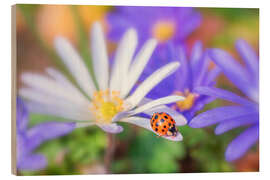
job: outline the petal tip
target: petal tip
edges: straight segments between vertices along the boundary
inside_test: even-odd
[[[195,128],[199,128],[202,126],[198,125],[201,123],[198,123],[198,121],[194,119],[192,119],[188,124],[190,127]]]
[[[128,35],[133,37],[137,37],[137,32],[135,28],[129,28],[127,31]]]
[[[93,31],[94,29],[98,29],[101,28],[101,24],[97,21],[96,21],[94,22],[93,23],[92,27]]]
[[[67,41],[67,39],[61,36],[58,36],[54,38],[54,46],[55,48],[63,46],[61,45]]]
[[[218,127],[216,127],[214,131],[215,134],[218,135],[222,134],[223,133],[222,129],[221,129]]]
[[[103,131],[107,132],[108,133],[115,134],[119,133],[123,131],[123,127],[114,123],[113,124],[103,125],[98,125],[99,127],[103,129]]]

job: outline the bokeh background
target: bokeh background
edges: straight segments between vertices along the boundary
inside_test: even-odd
[[[95,127],[80,128],[63,137],[49,141],[40,146],[37,150],[48,158],[48,166],[44,170],[36,171],[22,171],[18,174],[25,175],[76,174],[123,173],[155,173],[188,172],[220,172],[243,171],[259,171],[259,153],[258,144],[246,154],[243,158],[231,163],[225,161],[224,152],[228,143],[243,129],[239,128],[219,136],[214,135],[213,126],[201,129],[193,129],[185,125],[179,129],[184,137],[184,141],[175,143],[155,136],[152,132],[127,124],[121,124],[125,127],[122,133],[113,136],[114,143],[112,160],[109,169],[104,166],[104,156],[108,143],[106,133]],[[88,50],[89,32],[92,22],[101,21],[106,33],[111,30],[105,18],[107,13],[115,9],[111,6],[77,6],[55,5],[17,5],[16,11],[17,49],[17,87],[21,88],[20,74],[25,71],[38,72],[43,72],[47,66],[63,67],[53,49],[53,40],[55,36],[62,35],[69,39],[77,48],[86,60],[89,56]],[[201,40],[205,47],[218,47],[229,51],[236,59],[240,59],[234,49],[234,42],[240,37],[249,42],[258,52],[259,38],[259,9],[223,8],[196,8],[202,15],[201,25],[189,36],[185,43],[191,47],[196,40]],[[218,86],[241,94],[222,74],[217,80]],[[30,114],[30,127],[50,119],[46,116],[37,114]],[[227,103],[217,99],[203,109],[205,110]],[[109,52],[115,51],[116,44],[107,40]]]

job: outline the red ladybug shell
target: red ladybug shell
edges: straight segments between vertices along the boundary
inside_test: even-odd
[[[162,112],[158,113],[154,113],[150,121],[152,129],[160,136],[166,135],[169,136],[176,136],[177,132],[177,128],[175,126],[176,122],[175,121],[169,114]]]

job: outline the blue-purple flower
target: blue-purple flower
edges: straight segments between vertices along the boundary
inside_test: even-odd
[[[17,96],[16,113],[16,121],[17,125],[16,129],[17,133],[17,169],[22,170],[39,170],[45,168],[47,164],[47,158],[43,155],[38,153],[34,153],[34,150],[39,146],[45,141],[56,138],[60,136],[64,135],[72,131],[75,127],[75,123],[70,123],[52,122],[42,123],[28,129],[28,111],[22,100]]]
[[[126,30],[130,28],[134,28],[138,31],[139,37],[139,46],[149,38],[154,38],[158,40],[158,44],[157,49],[154,54],[154,58],[166,58],[166,53],[163,48],[169,40],[175,43],[179,43],[184,41],[200,24],[201,20],[201,16],[199,12],[192,8],[186,7],[137,7],[117,6],[114,11],[108,14],[107,18],[109,26],[109,39],[115,41],[119,40],[122,35]]]
[[[174,46],[170,42],[166,48],[167,50],[167,58],[156,61],[150,62],[149,66],[146,68],[145,73],[146,74],[150,73],[152,68],[154,68],[157,66],[161,66],[173,60],[178,60],[182,66],[174,74],[166,78],[166,80],[160,83],[159,87],[153,89],[149,95],[150,98],[153,98],[157,96],[162,96],[170,94],[174,94],[181,95],[187,98],[183,101],[179,101],[174,104],[173,108],[177,110],[185,116],[189,120],[194,116],[196,112],[202,109],[204,105],[214,100],[215,98],[203,95],[193,91],[195,88],[201,86],[206,86],[213,87],[215,84],[215,79],[221,71],[217,66],[211,69],[209,67],[210,60],[207,55],[203,49],[203,44],[199,41],[194,44],[188,57],[187,49],[183,45],[179,46]]]
[[[258,57],[252,48],[243,40],[238,40],[236,43],[236,48],[244,62],[244,66],[237,62],[234,58],[224,51],[220,49],[209,49],[209,55],[214,62],[219,66],[230,81],[238,88],[239,88],[246,97],[242,97],[232,92],[218,88],[200,87],[196,88],[196,92],[213,97],[219,98],[234,103],[234,105],[219,107],[210,110],[200,114],[191,120],[190,125],[191,127],[198,128],[204,127],[218,123],[214,133],[221,134],[238,127],[249,127],[232,141],[228,146],[225,153],[226,160],[231,161],[235,160],[243,156],[247,151],[251,147],[256,143],[259,137],[259,64]]]

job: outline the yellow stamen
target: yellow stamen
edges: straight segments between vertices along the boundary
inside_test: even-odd
[[[160,42],[164,42],[170,39],[175,33],[175,24],[173,22],[167,21],[160,21],[158,22],[153,26],[152,31],[153,37],[157,39]]]
[[[175,92],[175,94],[183,96],[186,98],[184,101],[180,101],[176,102],[177,106],[181,112],[182,111],[188,110],[192,108],[194,104],[196,99],[198,96],[197,94],[189,92],[189,90],[185,90],[184,94],[183,92]]]
[[[110,92],[109,90],[104,90],[106,91],[99,91],[95,92],[93,98],[92,103],[92,107],[91,105],[90,109],[96,118],[96,121],[100,123],[106,124],[107,123],[111,123],[112,118],[119,112],[123,111],[123,101],[119,96],[119,92],[114,91]]]

